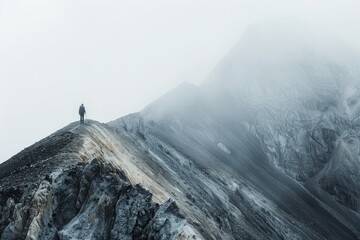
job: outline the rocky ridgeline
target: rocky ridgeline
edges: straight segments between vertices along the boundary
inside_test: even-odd
[[[359,58],[354,52],[336,45],[330,47],[331,38],[326,38],[326,44],[316,38],[319,29],[312,34],[307,31],[303,33],[288,21],[270,22],[250,29],[243,38],[200,86],[184,84],[158,99],[141,111],[104,124],[89,120],[85,125],[72,124],[21,152],[0,166],[0,239],[225,239],[317,239],[321,240],[360,239],[360,121]]]
[[[187,222],[174,201],[170,199],[160,205],[152,201],[152,194],[140,185],[133,186],[123,172],[109,164],[103,159],[94,159],[90,162],[75,160],[76,154],[71,152],[80,142],[75,133],[65,132],[50,137],[22,152],[1,166],[0,199],[0,239],[8,240],[15,239],[136,239],[191,239],[196,237],[187,233],[186,228]]]

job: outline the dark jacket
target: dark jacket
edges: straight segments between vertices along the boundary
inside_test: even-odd
[[[86,112],[85,108],[82,104],[79,109],[79,113],[80,115],[84,115]]]

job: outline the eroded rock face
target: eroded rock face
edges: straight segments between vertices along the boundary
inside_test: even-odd
[[[10,183],[1,184],[0,207],[1,216],[0,221],[0,239],[58,239],[62,240],[75,239],[187,239],[196,235],[188,235],[186,230],[188,223],[172,199],[160,205],[152,201],[152,194],[140,185],[132,185],[124,172],[102,159],[97,158],[87,162],[77,161],[63,162],[56,168],[48,169],[49,174],[43,178],[39,176],[26,186],[13,186],[9,188]],[[29,179],[28,176],[22,176],[28,172],[23,169],[12,174],[13,178],[22,178]],[[80,143],[64,137],[62,141],[70,141],[66,144],[73,146]],[[65,151],[49,157],[61,161],[61,157]],[[27,156],[30,160],[33,154],[37,154],[36,150]],[[33,160],[31,164],[37,164],[37,159]],[[49,160],[41,159],[43,163]],[[7,170],[4,166],[2,170]]]
[[[330,214],[322,203],[301,186],[269,165],[265,165],[264,159],[238,159],[239,153],[254,153],[255,149],[237,149],[241,141],[233,145],[226,141],[221,141],[231,152],[227,153],[217,146],[218,140],[213,143],[189,141],[185,138],[168,139],[168,142],[164,142],[166,135],[155,136],[152,128],[145,139],[138,137],[137,131],[131,132],[123,128],[114,128],[94,122],[78,127],[72,124],[42,142],[50,144],[52,138],[67,142],[56,154],[46,159],[38,159],[30,164],[43,164],[42,175],[31,175],[30,169],[19,164],[19,170],[1,179],[0,212],[0,239],[267,239],[308,239],[357,239],[357,217],[344,210],[348,222],[343,223],[344,216],[336,212]],[[188,149],[201,149],[201,154],[192,152]],[[1,169],[6,171],[6,165],[0,165]],[[22,155],[31,158],[31,155],[23,153]],[[177,133],[173,132],[169,136],[174,137]],[[11,181],[18,183],[12,186]]]
[[[272,28],[270,22],[254,26],[224,59],[204,83],[198,91],[211,95],[202,101],[214,105],[223,102],[220,106],[228,116],[224,119],[233,119],[230,123],[225,121],[219,115],[209,116],[220,125],[226,124],[240,135],[249,132],[257,138],[260,144],[261,151],[265,153],[269,161],[281,171],[298,182],[305,185],[319,196],[330,195],[343,205],[359,213],[359,205],[360,187],[358,179],[359,157],[351,152],[358,152],[357,142],[360,123],[359,110],[359,55],[357,51],[340,44],[334,47],[313,40],[314,35],[301,33],[312,27],[298,28],[291,35],[283,34],[291,32],[296,24],[288,25],[285,21]],[[323,34],[319,28],[319,37]],[[342,140],[346,135],[349,140]],[[192,112],[200,112],[194,108]],[[283,46],[279,47],[280,42]]]
[[[320,186],[331,195],[334,196],[337,201],[358,213],[360,213],[360,185],[358,184],[360,181],[360,148],[359,150],[360,142],[360,130],[358,127],[351,130],[344,131],[342,135],[337,140],[335,147],[334,147],[330,162],[315,179],[318,180]]]
[[[337,199],[337,201],[347,207],[359,212],[359,198],[360,194],[359,173],[359,129],[360,123],[357,117],[353,115],[358,109],[351,100],[359,93],[356,92],[347,96],[344,89],[339,89],[339,93],[344,95],[334,102],[324,102],[319,106],[329,106],[325,108],[317,108],[311,109],[307,104],[299,108],[294,108],[290,113],[288,109],[284,108],[275,112],[269,111],[258,119],[254,127],[253,131],[260,140],[269,160],[282,171],[294,179],[307,185],[311,190],[316,187],[310,185],[316,185]]]

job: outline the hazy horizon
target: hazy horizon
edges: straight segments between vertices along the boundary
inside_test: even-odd
[[[5,161],[18,152],[69,123],[79,119],[77,111],[80,104],[84,103],[87,109],[87,117],[102,122],[107,122],[133,112],[139,111],[154,100],[183,82],[198,84],[206,78],[217,64],[240,39],[248,26],[269,19],[281,17],[290,17],[301,18],[323,26],[356,48],[360,39],[360,18],[356,10],[360,3],[353,1],[304,1],[300,2],[276,0],[270,3],[264,0],[258,1],[172,1],[157,0],[150,3],[146,1],[121,1],[109,0],[100,2],[94,1],[50,1],[0,0],[0,102],[1,106],[0,139],[0,162]]]

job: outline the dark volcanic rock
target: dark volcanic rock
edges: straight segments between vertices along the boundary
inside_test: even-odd
[[[100,156],[91,160],[82,161],[90,156],[80,155],[79,151],[84,143],[84,135],[73,132],[75,125],[71,125],[25,150],[0,166],[1,171],[0,194],[0,233],[1,239],[130,239],[167,239],[174,238],[181,233],[181,223],[186,226],[186,221],[182,215],[178,213],[178,208],[171,200],[160,205],[152,201],[152,194],[140,185],[132,185],[124,172],[107,160]]]

